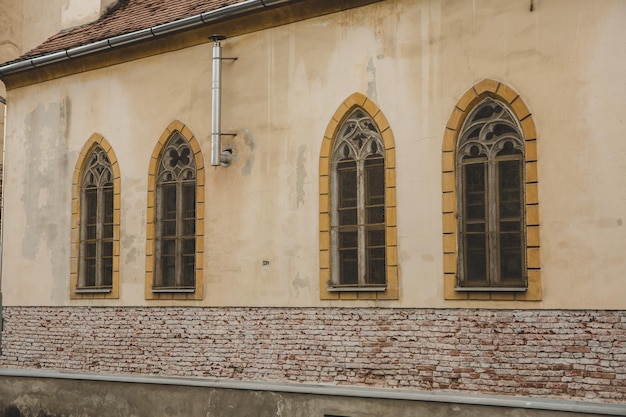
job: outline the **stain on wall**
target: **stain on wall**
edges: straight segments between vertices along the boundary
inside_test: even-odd
[[[70,203],[71,168],[74,164],[70,157],[67,140],[71,117],[71,100],[67,98],[62,101],[48,104],[39,103],[33,111],[26,115],[24,122],[28,136],[32,139],[24,142],[24,159],[29,162],[24,167],[22,182],[23,186],[22,200],[26,220],[22,243],[22,253],[25,259],[32,260],[44,254],[50,257],[53,276],[67,276],[69,253],[69,246],[65,244],[69,239],[68,217],[71,212]],[[52,284],[52,297],[59,302],[67,298],[65,283],[61,280],[54,280]]]

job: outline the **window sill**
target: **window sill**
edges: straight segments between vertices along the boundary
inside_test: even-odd
[[[527,291],[527,287],[455,287],[455,291],[460,292],[523,292]]]
[[[193,293],[195,292],[195,288],[152,288],[152,292],[155,293]]]
[[[77,288],[74,293],[80,294],[101,293],[110,293],[112,292],[112,288],[108,287],[109,288]]]
[[[387,290],[387,286],[329,286],[327,289],[328,292],[383,292]]]

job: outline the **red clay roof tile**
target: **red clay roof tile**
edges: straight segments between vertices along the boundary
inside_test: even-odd
[[[51,37],[35,48],[20,57],[17,61],[84,45],[108,38],[149,28],[221,8],[233,4],[239,3],[244,0],[120,0],[116,5],[96,21],[74,28],[63,31]]]

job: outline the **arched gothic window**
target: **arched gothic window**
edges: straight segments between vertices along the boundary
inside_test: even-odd
[[[518,122],[506,105],[497,99],[486,97],[467,116],[460,132],[457,144],[456,159],[459,244],[458,286],[465,289],[479,289],[524,290],[527,285],[525,257],[526,251],[525,227],[524,168],[524,137]]]
[[[113,174],[111,163],[104,149],[100,145],[95,145],[86,159],[81,184],[81,205],[79,274],[77,291],[110,290],[112,286],[113,264],[114,195]]]
[[[156,215],[155,278],[153,286],[153,292],[191,292],[195,291],[196,254],[196,168],[194,155],[188,141],[178,132],[174,132],[168,141],[163,151],[158,165],[156,203]]]
[[[385,195],[385,166],[384,147],[380,132],[372,119],[365,111],[357,107],[344,121],[335,140],[331,158],[331,208],[332,286],[336,288],[347,287],[377,288],[384,287],[387,281],[386,272]]]

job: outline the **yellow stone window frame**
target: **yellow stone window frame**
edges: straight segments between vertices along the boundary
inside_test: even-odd
[[[446,300],[488,300],[511,301],[537,301],[542,299],[541,267],[540,256],[540,234],[537,159],[537,136],[535,124],[531,113],[523,100],[517,92],[505,84],[491,79],[485,79],[470,88],[458,101],[448,120],[443,138],[442,153],[442,196],[444,296]],[[507,104],[521,127],[525,146],[524,159],[525,178],[524,191],[527,288],[522,292],[499,292],[481,291],[477,292],[459,291],[456,288],[458,265],[458,241],[456,161],[456,144],[464,122],[471,110],[486,97],[491,97]]]
[[[192,131],[181,121],[175,120],[162,133],[151,156],[148,172],[147,216],[146,237],[146,260],[145,299],[150,300],[201,300],[203,296],[204,237],[205,187],[205,176],[204,161],[199,143]],[[186,293],[168,292],[153,292],[153,288],[155,276],[156,213],[157,177],[159,163],[163,152],[171,136],[178,132],[188,143],[193,153],[196,167],[196,243],[195,266],[195,288],[193,292]]]
[[[79,154],[72,177],[71,199],[71,238],[70,261],[70,299],[119,299],[120,253],[120,212],[121,200],[120,196],[121,184],[121,178],[118,160],[110,143],[100,134],[94,133],[86,142]],[[111,290],[107,292],[78,292],[79,276],[80,238],[81,204],[81,181],[85,167],[86,159],[96,146],[101,146],[110,161],[113,174],[113,256],[112,283]]]
[[[396,177],[395,140],[387,119],[375,103],[364,95],[358,92],[351,95],[338,107],[327,126],[322,141],[319,163],[319,192],[320,290],[320,299],[325,300],[395,300],[399,298],[397,242]],[[331,204],[330,187],[331,157],[335,140],[344,121],[358,106],[369,115],[376,124],[381,135],[385,150],[385,163],[386,257],[386,273],[387,283],[385,291],[360,291],[356,289],[352,291],[329,291],[329,284],[331,277],[332,250],[331,245]]]

